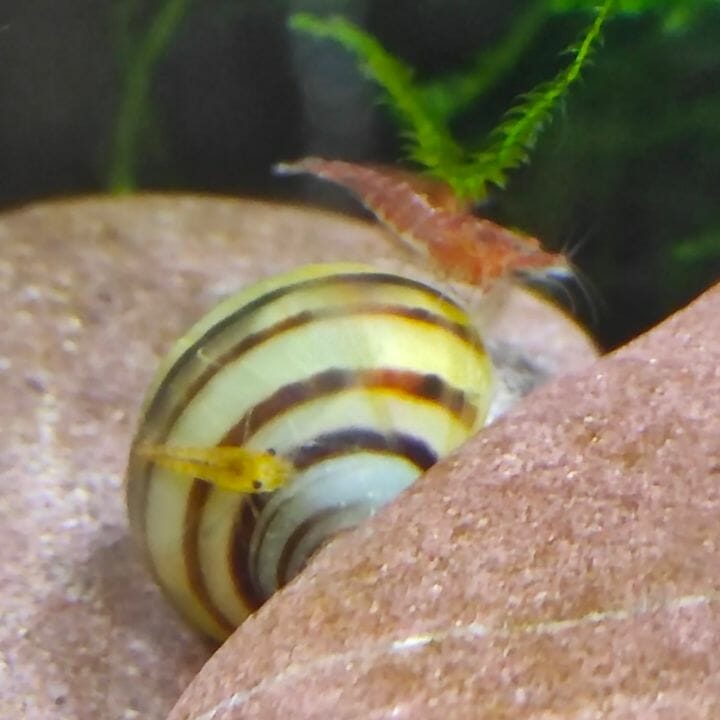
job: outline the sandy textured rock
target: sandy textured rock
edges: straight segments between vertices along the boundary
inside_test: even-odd
[[[171,714],[170,719],[218,720],[292,718],[521,718],[528,719],[687,718],[713,720],[720,717],[720,440],[720,286],[651,333],[585,371],[547,385],[469,443],[456,456],[438,464],[385,512],[325,548],[302,576],[264,606],[211,659]]]
[[[4,409],[0,454],[0,717],[33,719],[162,718],[212,649],[180,624],[152,584],[128,540],[121,484],[127,449],[140,402],[160,355],[174,338],[220,298],[254,278],[310,261],[374,258],[392,254],[386,240],[370,226],[326,214],[274,205],[208,198],[150,197],[121,200],[91,199],[44,204],[0,216],[0,406]],[[533,355],[541,345],[541,363],[551,369],[570,369],[588,362],[594,353],[591,344],[566,318],[526,295],[515,294],[498,317],[495,334],[524,344]],[[319,622],[336,587],[332,581],[313,609],[303,605]],[[303,636],[315,633],[315,620],[298,626],[298,652],[315,647]],[[284,667],[281,654],[269,666],[261,653],[257,670]],[[306,581],[312,586],[322,575],[322,565]],[[278,637],[274,635],[257,646],[269,650]],[[374,583],[376,568],[370,563],[367,578]]]

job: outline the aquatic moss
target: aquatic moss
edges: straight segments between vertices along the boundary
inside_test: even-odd
[[[310,14],[296,14],[290,18],[290,28],[310,34],[318,38],[330,38],[354,53],[363,72],[380,86],[387,102],[401,126],[406,142],[405,153],[413,160],[436,177],[450,184],[458,195],[478,200],[486,196],[488,184],[505,187],[508,172],[527,161],[543,127],[548,123],[554,111],[578,78],[600,36],[601,30],[610,15],[615,0],[606,0],[589,27],[575,44],[565,51],[571,58],[570,63],[551,80],[529,91],[506,114],[502,122],[491,132],[480,151],[472,151],[460,145],[453,137],[448,124],[449,104],[447,100],[460,84],[471,89],[463,94],[463,102],[468,102],[473,94],[485,90],[488,64],[476,63],[472,73],[466,74],[462,82],[453,76],[449,89],[437,82],[432,87],[433,104],[428,104],[428,91],[415,82],[413,70],[384,49],[377,40],[342,17],[321,18]]]

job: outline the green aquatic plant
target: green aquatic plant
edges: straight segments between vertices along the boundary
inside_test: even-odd
[[[591,29],[595,31],[584,48],[581,42],[572,71],[527,95],[489,139],[496,145],[472,154],[453,138],[448,126],[457,114],[490,89],[513,67],[552,11],[552,0],[534,0],[519,14],[506,35],[496,45],[477,54],[466,67],[448,76],[422,83],[415,83],[413,70],[384,49],[377,40],[340,17],[324,19],[301,13],[291,16],[290,27],[336,40],[355,53],[366,73],[382,86],[406,136],[408,157],[438,176],[449,181],[462,196],[482,197],[486,182],[504,185],[506,170],[524,161],[550,111],[577,77],[613,1],[607,0]],[[159,0],[150,10],[136,0],[116,0],[113,6],[122,86],[112,135],[108,179],[109,189],[114,192],[129,192],[136,188],[139,159],[153,125],[152,80],[155,69],[175,36],[193,0]],[[509,122],[512,116],[518,119],[525,114],[524,123]]]
[[[434,176],[450,184],[459,196],[476,199],[486,196],[488,185],[505,186],[508,172],[526,162],[543,128],[586,66],[614,5],[614,0],[605,0],[589,27],[582,34],[580,40],[566,51],[571,59],[569,64],[550,81],[542,84],[521,97],[515,106],[510,109],[479,150],[467,149],[454,139],[449,126],[449,118],[470,101],[472,95],[483,91],[487,65],[478,64],[460,80],[453,76],[447,89],[439,82],[424,87],[416,82],[412,68],[390,54],[377,40],[342,17],[323,18],[303,13],[292,15],[289,25],[295,30],[308,33],[317,38],[329,38],[339,43],[357,57],[362,71],[382,88],[386,102],[398,120],[406,143],[406,154]],[[462,102],[450,108],[447,99],[463,84]]]
[[[406,139],[407,156],[436,175],[450,180],[461,195],[482,197],[487,182],[504,185],[507,170],[526,159],[537,138],[536,130],[543,126],[589,59],[591,46],[597,43],[599,31],[610,12],[657,17],[664,30],[686,29],[704,8],[717,0],[606,0],[585,36],[577,46],[571,72],[561,73],[553,81],[522,98],[480,150],[467,148],[456,140],[448,127],[460,113],[499,84],[515,67],[551,17],[572,13],[597,11],[597,0],[530,0],[519,8],[505,34],[491,46],[480,50],[461,68],[447,75],[423,81],[416,80],[413,69],[388,52],[371,36],[341,18],[319,18],[302,12],[291,16],[290,26],[319,37],[333,38],[354,53],[366,74],[379,83]],[[107,178],[110,191],[127,192],[137,187],[140,156],[158,144],[149,142],[154,130],[160,141],[152,100],[152,81],[156,69],[179,30],[192,5],[192,0],[155,0],[147,4],[134,0],[114,0],[112,6],[120,77],[118,108],[113,122]],[[286,0],[224,0],[212,12],[221,13],[274,6],[281,11],[289,4]],[[344,0],[328,0],[327,8],[342,13],[347,4]],[[512,125],[524,115],[527,119],[521,128]]]
[[[140,9],[136,0],[117,0],[115,7],[116,26],[119,37],[118,52],[121,67],[122,85],[119,107],[115,120],[108,177],[108,184],[111,191],[118,193],[131,191],[135,188],[141,135],[150,115],[151,82],[154,69],[177,31],[191,4],[191,0],[164,0],[150,19],[144,32],[136,34],[131,29],[136,15]]]

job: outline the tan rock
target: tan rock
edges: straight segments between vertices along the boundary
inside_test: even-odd
[[[720,286],[652,332],[581,373],[561,378],[541,389],[430,472],[371,522],[337,539],[316,556],[304,574],[259,610],[210,660],[170,715],[171,720],[218,720],[286,718],[531,718],[535,719],[720,718],[720,439]]]
[[[121,485],[127,450],[140,403],[161,352],[214,302],[251,280],[304,262],[393,257],[386,238],[369,225],[322,213],[277,205],[210,198],[144,197],[123,200],[89,199],[37,205],[0,216],[0,379],[0,406],[4,409],[0,454],[0,717],[33,719],[162,718],[212,649],[180,623],[153,585],[128,538]],[[192,692],[203,708],[221,699],[229,681],[239,690],[286,668],[290,654],[317,659],[333,652],[362,652],[371,636],[357,644],[346,623],[357,607],[376,629],[375,639],[406,636],[407,617],[394,617],[403,608],[394,585],[379,581],[377,557],[329,565],[326,553],[307,576],[231,645],[256,637],[254,675],[239,661],[237,677],[226,676],[214,696],[203,680]],[[576,368],[593,358],[592,343],[562,315],[527,294],[512,294],[497,322],[495,335],[520,346],[551,371]],[[414,494],[402,501],[413,520],[403,532],[385,573],[395,566],[396,580],[416,577],[421,551],[429,554],[422,572],[431,578],[448,532],[460,533],[455,540],[462,548],[464,524],[456,519],[442,529],[421,530],[428,509]],[[263,624],[299,603],[301,624],[263,636]],[[352,566],[353,586],[336,598],[339,577]],[[432,582],[429,591],[442,608],[449,588]],[[411,616],[421,628],[429,611],[419,602]],[[369,654],[372,674],[385,673],[381,644],[376,663]],[[461,584],[472,597],[482,575]],[[396,677],[420,678],[400,663]],[[309,673],[301,682],[322,682],[322,673]],[[344,538],[333,553],[356,546]],[[334,671],[333,658],[323,661],[323,672]],[[459,505],[447,495],[448,513]],[[399,505],[388,514],[385,525],[399,512]],[[474,474],[475,455],[464,473]]]

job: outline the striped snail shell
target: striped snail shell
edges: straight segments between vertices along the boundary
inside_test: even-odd
[[[481,340],[464,310],[439,290],[412,279],[353,264],[309,265],[259,283],[220,304],[174,345],[151,387],[130,455],[127,482],[128,517],[158,581],[169,598],[192,625],[221,640],[282,585],[300,571],[314,551],[332,535],[367,518],[485,423],[493,387],[491,363]],[[241,490],[224,487],[223,473],[203,475],[205,456],[233,452]],[[187,465],[183,448],[194,448],[194,461]]]

